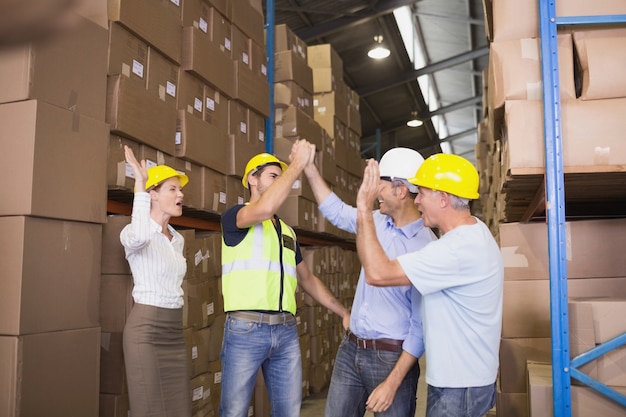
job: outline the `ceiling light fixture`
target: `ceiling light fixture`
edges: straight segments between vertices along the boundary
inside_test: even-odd
[[[411,112],[412,118],[406,122],[407,126],[413,128],[423,125],[423,121],[418,119],[417,116],[417,111],[413,111],[412,114]]]
[[[370,58],[379,60],[388,57],[390,54],[390,50],[386,48],[383,44],[383,35],[378,35],[374,37],[375,44],[373,48],[368,51],[368,55]]]

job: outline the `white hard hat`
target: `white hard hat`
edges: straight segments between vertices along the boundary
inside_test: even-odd
[[[380,177],[388,177],[391,179],[401,179],[405,180],[409,178],[413,178],[424,160],[424,158],[416,151],[409,148],[398,147],[396,148],[392,148],[383,155],[379,163]]]

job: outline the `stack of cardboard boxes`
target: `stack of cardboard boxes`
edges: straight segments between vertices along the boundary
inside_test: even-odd
[[[550,295],[548,264],[548,231],[545,223],[515,223],[532,217],[533,205],[546,197],[541,193],[545,170],[543,92],[546,87],[542,82],[538,3],[534,1],[510,2],[495,0],[484,1],[488,37],[491,43],[490,66],[484,73],[485,118],[480,125],[476,156],[481,179],[481,200],[486,221],[500,242],[505,265],[504,308],[497,413],[503,416],[552,415],[551,374],[546,380],[541,363],[550,363],[552,355],[550,305],[556,295]],[[625,128],[623,115],[625,76],[614,72],[626,43],[626,32],[622,29],[577,27],[558,31],[557,35],[561,109],[562,155],[566,181],[565,197],[591,200],[602,198],[601,192],[612,188],[600,174],[623,171],[625,143],[617,133]],[[598,297],[610,305],[623,303],[626,266],[618,249],[624,244],[622,235],[626,224],[625,219],[570,221],[566,222],[568,291],[570,298],[570,334],[573,357],[600,342],[586,320],[591,319],[575,299],[581,297]],[[622,14],[626,12],[623,2],[610,0],[591,3],[561,0],[556,2],[557,16],[580,16]],[[599,415],[611,415],[610,399],[593,393],[586,387],[574,386],[572,390],[572,415],[587,415],[592,410]],[[618,351],[584,366],[582,370],[594,376],[603,375],[603,383],[619,388],[624,381],[606,377],[606,361],[623,373],[623,351]],[[578,173],[588,175],[584,189],[568,189],[567,176]],[[602,325],[616,324],[619,316],[602,318]],[[581,344],[580,334],[589,335],[590,328],[592,337]]]
[[[527,379],[527,361],[550,363],[552,359],[549,268],[548,261],[547,227],[545,223],[510,223],[500,225],[500,241],[505,269],[504,300],[497,413],[502,416],[534,416],[528,411],[546,398],[533,398],[529,396],[532,388]],[[591,320],[591,316],[577,313],[575,300],[584,297],[599,297],[612,305],[619,301],[623,308],[623,298],[626,294],[626,262],[618,249],[625,244],[626,219],[608,219],[570,222],[566,223],[567,246],[566,265],[568,276],[568,294],[574,304],[570,303],[570,340],[572,357],[583,352],[581,333],[581,324],[588,330],[583,318]],[[623,361],[624,349],[619,353],[615,353],[607,359],[615,364],[622,360],[621,365],[614,368],[614,373],[623,374],[625,370]],[[603,325],[623,325],[619,315],[605,315],[602,319]],[[581,369],[593,376],[602,365],[601,359]],[[606,379],[605,384],[620,386],[623,382]],[[587,348],[594,347],[592,331],[591,343],[586,339]]]
[[[502,221],[519,221],[524,217],[537,189],[541,186],[544,169],[543,85],[540,66],[541,61],[537,2],[528,0],[522,2],[484,1],[488,19],[487,34],[491,42],[490,64],[485,76],[485,118],[479,129],[479,143],[476,150],[482,180],[492,186],[483,197],[483,206],[487,208],[487,221],[493,226]],[[626,79],[614,71],[621,66],[618,61],[625,46],[626,33],[624,28],[577,27],[558,31],[557,42],[561,106],[562,156],[566,177],[578,173],[589,174],[597,186],[603,186],[607,178],[597,174],[619,172],[624,163],[625,145],[618,133],[626,127],[623,117]],[[600,3],[584,3],[568,0],[560,0],[555,3],[559,16],[575,16],[623,14],[626,10],[622,2],[609,0]]]
[[[270,113],[261,1],[193,0],[178,1],[94,0],[80,11],[80,24],[49,42],[25,45],[0,51],[0,114],[6,151],[0,157],[6,172],[11,196],[0,206],[0,221],[7,232],[1,240],[3,275],[0,330],[0,407],[13,415],[85,415],[118,416],[129,413],[121,341],[125,319],[132,306],[132,278],[119,241],[119,232],[131,219],[127,216],[107,216],[107,203],[120,199],[130,203],[135,182],[124,160],[124,145],[130,146],[138,157],[151,165],[168,164],[191,178],[185,190],[185,207],[216,219],[228,206],[246,201],[240,178],[249,157],[266,150],[264,122]],[[194,416],[216,415],[219,399],[220,366],[219,357],[224,317],[220,290],[220,233],[184,229],[188,270],[185,280],[185,335],[189,352]],[[318,163],[329,182],[336,182],[333,144],[313,117],[313,91],[311,74],[306,101],[298,110],[309,118],[305,137],[318,145]],[[317,208],[309,194],[310,209],[295,213],[312,213],[307,227],[297,219],[295,226],[316,232]],[[283,149],[288,149],[297,134],[284,136]],[[256,412],[252,401],[250,416]]]
[[[0,159],[6,173],[6,196],[0,205],[0,223],[4,231],[0,243],[0,263],[2,271],[2,287],[0,291],[0,406],[3,415],[98,415],[98,382],[100,351],[99,298],[102,229],[106,219],[106,160],[109,129],[105,121],[107,44],[106,8],[79,17],[73,31],[55,35],[54,41],[22,45],[0,51],[0,121],[3,127],[2,141],[4,150]]]

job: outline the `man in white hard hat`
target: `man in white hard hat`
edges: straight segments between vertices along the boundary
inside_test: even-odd
[[[424,352],[421,316],[421,295],[410,285],[381,288],[368,285],[361,270],[351,312],[350,326],[338,350],[329,389],[325,417],[363,416],[367,409],[379,416],[392,416],[413,417],[415,413],[417,383],[419,375],[418,359]],[[432,231],[424,226],[414,202],[418,188],[408,182],[407,178],[413,177],[424,159],[417,151],[407,148],[393,148],[384,154],[380,162],[380,174],[381,184],[378,191],[379,210],[373,212],[377,234],[388,256],[392,259],[402,254],[418,250],[437,238]],[[304,169],[322,213],[334,226],[356,234],[357,213],[355,208],[344,203],[328,186],[315,166],[311,164]]]

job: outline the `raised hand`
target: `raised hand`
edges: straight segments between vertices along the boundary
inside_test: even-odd
[[[292,147],[290,156],[290,160],[291,164],[295,164],[297,166],[301,169],[308,165],[311,162],[315,155],[314,150],[316,148],[305,139],[301,139],[295,141]]]
[[[373,207],[374,203],[378,196],[380,177],[378,163],[375,159],[368,159],[364,173],[363,180],[357,195],[357,208],[371,210]]]
[[[126,161],[132,168],[135,180],[135,192],[140,191],[142,192],[145,191],[145,187],[148,177],[148,175],[145,160],[138,161],[135,156],[133,150],[129,146],[125,145],[124,148]]]

